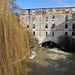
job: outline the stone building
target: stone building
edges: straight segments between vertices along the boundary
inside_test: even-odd
[[[74,36],[75,34],[75,7],[65,7],[61,8],[48,8],[34,9],[21,9],[20,12],[20,23],[22,23],[26,29],[27,26],[27,30],[28,29],[32,32],[33,36],[36,36],[39,40],[40,42],[45,41],[46,41],[50,40],[55,42],[57,41],[57,37],[61,35],[65,35]]]

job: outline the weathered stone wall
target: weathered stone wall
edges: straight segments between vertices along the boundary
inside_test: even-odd
[[[57,41],[57,37],[61,35],[64,35],[67,31],[67,35],[72,36],[72,32],[73,32],[72,28],[72,24],[75,23],[75,21],[72,21],[73,16],[72,18],[72,16],[75,12],[75,7],[71,7],[67,8],[66,7],[64,8],[53,8],[39,9],[24,9],[20,10],[20,22],[21,20],[20,24],[21,23],[25,26],[23,27],[27,27],[28,24],[29,26],[29,28],[28,29],[38,38],[40,42],[44,41],[51,40],[55,42]],[[67,23],[68,24],[68,28],[65,28],[65,24]],[[68,21],[65,21],[66,16],[68,16]],[[52,27],[53,23],[55,25],[53,29]],[[32,26],[35,25],[35,27]],[[48,27],[46,27],[47,24]]]

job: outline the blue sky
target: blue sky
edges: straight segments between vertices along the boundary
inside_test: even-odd
[[[32,8],[30,9],[37,8],[47,8],[60,7],[74,7],[75,5],[75,0],[18,0],[16,1],[17,5],[18,5],[24,9],[29,9]]]

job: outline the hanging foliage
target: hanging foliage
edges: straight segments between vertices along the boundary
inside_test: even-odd
[[[26,58],[27,55],[28,57],[29,51],[29,45],[27,36],[27,32],[23,27],[23,26],[18,23],[18,17],[14,14],[16,13],[11,13],[10,6],[10,1],[8,0],[0,0],[0,75],[21,75],[21,68],[22,68],[21,64],[23,64],[20,62]],[[26,72],[26,66],[24,65],[25,72],[22,74],[27,75]]]

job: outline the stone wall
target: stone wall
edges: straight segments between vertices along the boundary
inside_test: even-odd
[[[67,35],[72,36],[72,32],[74,31],[74,36],[75,34],[75,30],[72,29],[73,22],[75,25],[75,21],[71,20],[73,19],[73,16],[72,16],[75,12],[75,7],[71,7],[65,8],[67,7],[63,8],[50,8],[36,9],[21,9],[20,12],[20,24],[21,22],[26,29],[26,26],[28,30],[29,29],[33,34],[33,35],[39,39],[39,42],[46,41],[50,40],[56,42],[57,41],[57,37],[61,35],[65,35],[63,34]],[[66,28],[65,29],[65,25],[66,23],[68,27]],[[66,22],[66,18],[68,17],[68,19]]]

